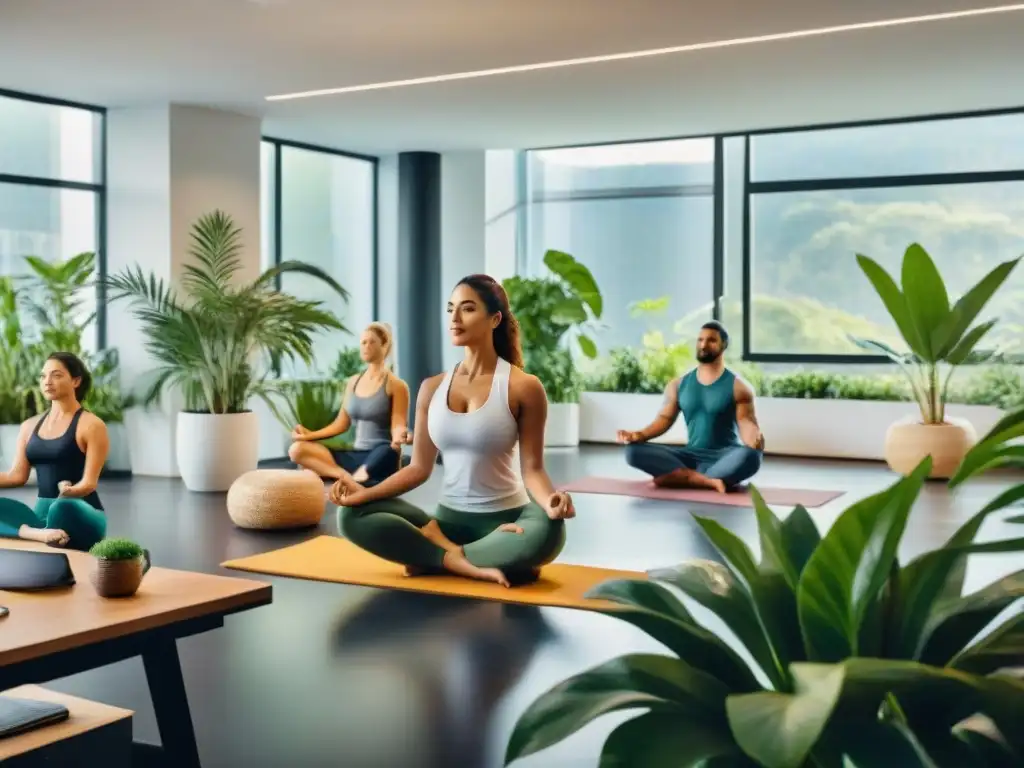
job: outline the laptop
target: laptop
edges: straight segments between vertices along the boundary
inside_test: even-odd
[[[0,548],[0,590],[17,591],[31,591],[63,588],[75,585],[75,578],[67,554],[60,552],[55,553]]]
[[[8,696],[0,696],[0,739],[17,735],[42,727],[58,723],[69,719],[70,714],[68,708],[60,704],[43,701],[24,699]]]

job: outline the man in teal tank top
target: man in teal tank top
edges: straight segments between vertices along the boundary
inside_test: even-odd
[[[702,326],[697,343],[697,367],[685,375],[670,382],[666,387],[664,404],[653,422],[643,429],[635,432],[623,430],[618,433],[619,441],[626,444],[626,460],[628,464],[651,475],[655,484],[664,487],[705,488],[725,492],[754,476],[762,464],[764,441],[755,414],[753,389],[726,367],[723,355],[728,346],[729,336],[722,323],[711,321]],[[689,439],[685,446],[654,444],[647,442],[669,431],[681,412],[684,416]]]

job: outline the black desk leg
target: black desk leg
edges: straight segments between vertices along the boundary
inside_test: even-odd
[[[143,660],[157,722],[166,765],[176,768],[201,768],[188,701],[175,639],[159,639],[143,653]]]

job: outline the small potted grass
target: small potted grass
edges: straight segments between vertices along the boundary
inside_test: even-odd
[[[143,577],[152,565],[148,551],[135,542],[124,538],[107,538],[94,545],[89,551],[94,558],[94,565],[90,574],[90,579],[99,596],[108,598],[132,596],[137,592]]]

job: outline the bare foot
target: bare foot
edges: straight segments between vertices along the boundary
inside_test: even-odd
[[[470,563],[461,553],[449,552],[445,555],[443,562],[445,568],[454,574],[478,580],[496,583],[508,588],[510,584],[503,572],[496,568],[479,568]]]
[[[369,479],[369,475],[367,470],[365,466],[360,466],[352,475],[353,480],[359,483],[364,483]]]
[[[712,489],[720,493],[726,493],[727,489],[725,484],[723,480],[719,479],[709,479],[709,484]]]
[[[436,520],[431,520],[429,523],[420,529],[421,534],[435,545],[445,550],[445,552],[464,557],[464,552],[461,546],[457,545],[445,536]]]
[[[36,529],[23,526],[19,533],[21,538],[38,542],[57,547],[65,547],[69,542],[69,537],[67,533],[60,529]]]
[[[426,575],[429,571],[428,569],[423,567],[417,566],[405,566],[405,577],[414,577]]]

